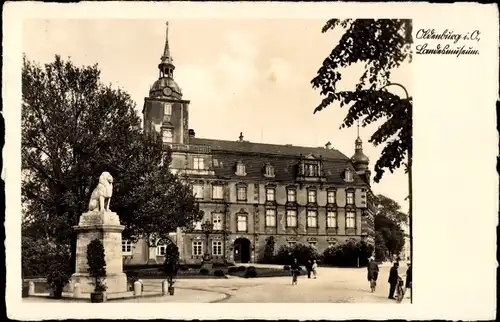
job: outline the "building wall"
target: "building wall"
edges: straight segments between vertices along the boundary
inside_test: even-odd
[[[274,236],[276,241],[276,249],[291,242],[306,243],[314,241],[319,252],[323,252],[328,246],[335,242],[342,242],[351,238],[358,240],[362,238],[363,213],[366,209],[365,194],[365,188],[357,188],[352,190],[355,194],[355,206],[346,205],[346,188],[337,188],[335,209],[337,213],[337,229],[327,227],[327,187],[321,188],[311,185],[301,187],[295,185],[297,205],[297,227],[286,227],[286,218],[287,188],[291,185],[283,184],[273,185],[276,189],[276,204],[271,206],[266,205],[266,183],[246,183],[247,191],[247,201],[237,201],[237,186],[243,184],[239,181],[227,182],[224,199],[219,201],[212,200],[212,182],[208,180],[201,180],[192,179],[199,184],[203,184],[203,198],[199,200],[201,209],[204,213],[203,221],[212,219],[214,212],[223,214],[222,228],[228,232],[226,238],[222,232],[214,231],[209,237],[209,248],[211,253],[212,241],[217,240],[223,242],[224,256],[213,257],[217,261],[234,261],[233,250],[234,241],[240,237],[246,238],[251,242],[252,252],[251,262],[257,261],[262,256],[267,237]],[[182,234],[177,242],[181,250],[182,258],[188,263],[200,263],[203,256],[194,256],[192,250],[192,241],[199,241],[203,242],[203,250],[206,246],[206,237],[200,230],[190,233]],[[307,227],[307,190],[316,187],[317,197],[318,227],[314,228]],[[139,242],[133,249],[133,256],[124,262],[128,264],[143,264],[148,262],[148,249],[144,242]],[[356,210],[356,229],[346,229],[346,209]],[[269,207],[276,209],[276,227],[266,227],[266,209]],[[247,217],[247,231],[237,232],[237,215],[243,215]],[[157,262],[163,262],[163,256],[154,256]]]
[[[200,199],[200,207],[204,214],[203,221],[212,219],[212,214],[217,213],[223,214],[223,227],[229,234],[225,237],[222,232],[214,231],[209,237],[209,249],[212,254],[212,241],[217,240],[222,242],[225,256],[215,256],[213,260],[223,262],[225,258],[229,262],[234,261],[233,246],[235,240],[240,237],[246,238],[252,243],[251,262],[255,262],[262,257],[266,240],[270,236],[274,236],[276,241],[275,248],[294,242],[307,244],[312,241],[316,243],[316,247],[320,253],[333,243],[345,241],[352,238],[358,240],[362,239],[363,221],[363,213],[366,209],[363,199],[364,188],[354,189],[355,195],[355,206],[350,208],[356,211],[356,229],[346,229],[346,205],[345,188],[338,188],[336,196],[337,229],[327,227],[327,188],[317,188],[317,194],[318,228],[308,228],[306,223],[307,217],[307,191],[311,186],[301,188],[297,186],[297,227],[286,227],[286,208],[287,196],[285,184],[276,185],[276,206],[271,207],[276,209],[276,227],[266,227],[266,183],[255,183],[247,184],[247,201],[238,201],[236,197],[236,186],[242,182],[228,182],[225,195],[225,200],[217,201],[211,200],[211,185],[209,181],[197,181],[204,184],[204,190],[203,199]],[[187,263],[200,263],[203,256],[194,256],[192,250],[192,241],[201,241],[205,250],[206,244],[206,238],[202,231],[196,231],[180,235],[176,242],[180,248],[181,257]],[[124,264],[147,264],[149,257],[149,250],[145,242],[141,241],[133,245],[132,256],[125,256]],[[237,231],[237,215],[247,215],[247,231],[241,232]],[[155,261],[159,263],[163,262],[163,256],[154,256]],[[257,199],[254,191],[258,191],[258,203],[251,202]],[[157,252],[153,247],[152,252]]]

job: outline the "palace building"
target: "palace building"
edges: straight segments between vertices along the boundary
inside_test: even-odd
[[[364,240],[373,244],[373,194],[370,188],[369,160],[363,152],[360,136],[355,140],[353,157],[349,158],[334,148],[329,141],[324,147],[303,147],[290,144],[282,145],[257,143],[245,141],[242,132],[236,140],[219,140],[196,137],[194,130],[189,128],[189,101],[184,98],[181,89],[174,79],[175,68],[169,48],[167,22],[167,33],[164,51],[159,66],[159,75],[144,101],[144,130],[161,136],[165,146],[172,149],[172,171],[182,176],[190,184],[204,214],[203,222],[209,219],[213,230],[208,236],[208,250],[216,262],[257,262],[263,255],[268,236],[274,236],[276,249],[283,245],[302,243],[313,245],[320,252],[332,245],[349,239]],[[193,230],[185,231],[178,229],[171,237],[179,247],[181,260],[189,264],[201,263],[206,245],[206,235],[202,230],[200,221]],[[133,245],[123,241],[124,264],[162,263],[165,246],[160,240],[154,248],[141,241]]]

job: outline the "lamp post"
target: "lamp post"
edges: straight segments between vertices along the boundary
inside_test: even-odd
[[[209,220],[207,219],[201,226],[202,230],[205,235],[206,239],[206,243],[205,252],[203,258],[203,265],[210,264],[211,260],[211,256],[209,252],[209,236],[213,231],[213,223]]]
[[[410,133],[410,144],[408,148],[408,158],[407,167],[408,171],[409,191],[409,197],[408,195],[409,203],[409,211],[408,215],[409,223],[409,228],[410,250],[410,262],[413,268],[413,241],[412,234],[413,236],[412,215],[412,208],[413,210],[412,203],[412,133]],[[384,86],[380,89],[382,90],[391,85],[400,87],[405,91],[406,100],[409,100],[409,95],[407,89],[402,85],[398,83],[389,83]],[[410,301],[412,304],[412,292],[410,292]]]

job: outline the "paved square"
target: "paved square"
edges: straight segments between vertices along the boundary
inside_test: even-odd
[[[176,291],[174,296],[143,297],[112,301],[112,303],[122,302],[143,303],[166,302],[225,303],[391,303],[398,304],[393,300],[388,299],[389,287],[387,281],[389,270],[389,266],[381,266],[376,292],[371,293],[366,276],[366,268],[342,268],[318,267],[318,279],[308,279],[306,275],[299,276],[298,285],[291,286],[291,277],[280,277],[246,278],[232,277],[225,279],[179,279],[176,283]],[[162,279],[144,279],[144,292],[161,292]],[[28,302],[41,301],[55,301],[50,299],[32,298],[23,299]],[[404,305],[409,303],[409,294],[405,295]],[[272,266],[266,265],[251,264],[255,266]]]

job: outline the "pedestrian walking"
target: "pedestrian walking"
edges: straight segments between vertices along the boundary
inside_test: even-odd
[[[317,261],[315,260],[313,261],[312,270],[314,278],[315,280],[317,277]]]
[[[294,259],[291,266],[292,278],[292,285],[297,285],[297,282],[298,278],[297,278],[299,273],[300,267],[296,258],[294,258]]]
[[[371,257],[367,266],[367,278],[370,284],[370,288],[372,293],[375,292],[376,288],[376,282],[378,278],[379,270],[378,264],[376,263],[374,258],[372,257]]]
[[[312,278],[311,277],[312,268],[312,264],[311,260],[308,260],[306,263],[306,267],[308,279]]]
[[[390,289],[388,298],[391,299],[395,299],[394,295],[398,283],[398,279],[399,275],[398,274],[398,269],[399,265],[396,261],[391,268],[390,271],[388,282],[390,285]]]

